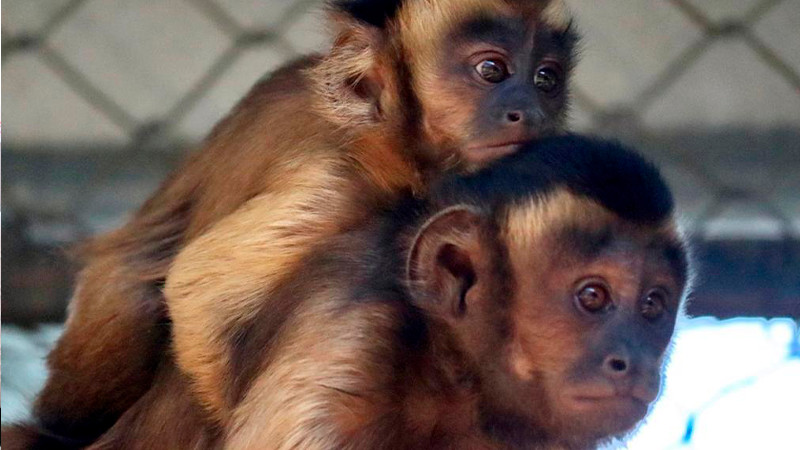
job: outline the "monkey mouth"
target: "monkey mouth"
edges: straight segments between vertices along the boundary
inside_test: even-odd
[[[649,404],[631,395],[611,395],[607,396],[577,396],[573,397],[569,400],[569,404],[571,410],[583,417],[596,417],[613,418],[615,423],[620,426],[620,430],[625,429],[633,425],[643,418],[647,413]]]
[[[630,400],[637,401],[645,405],[652,403],[658,397],[659,389],[650,384],[633,380],[619,380],[616,382],[590,384],[574,390],[570,390],[568,396],[575,399],[591,402],[596,401]]]
[[[591,408],[597,406],[644,406],[646,409],[647,403],[635,397],[628,395],[610,395],[606,396],[576,396],[572,398],[573,401],[576,405]]]
[[[645,415],[650,404],[654,400],[657,393],[639,386],[628,385],[624,386],[610,384],[602,386],[594,386],[574,391],[567,395],[566,400],[574,411],[591,415],[598,414],[609,414],[635,422]]]
[[[473,163],[487,163],[514,153],[528,140],[516,140],[514,141],[506,141],[498,143],[479,144],[467,147],[464,152],[467,159]]]

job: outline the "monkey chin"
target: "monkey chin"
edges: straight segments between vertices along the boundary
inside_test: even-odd
[[[604,397],[571,396],[564,399],[557,413],[560,417],[561,427],[560,435],[565,436],[570,443],[567,448],[595,448],[603,443],[617,439],[622,440],[633,432],[647,415],[651,403],[631,396],[616,395]]]
[[[648,404],[638,399],[627,396],[614,396],[603,398],[592,398],[582,397],[574,398],[567,407],[584,428],[594,431],[603,435],[614,435],[627,431],[644,418],[648,410]]]

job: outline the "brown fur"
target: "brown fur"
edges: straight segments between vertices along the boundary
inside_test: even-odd
[[[495,196],[496,180],[518,166],[511,159],[492,172],[497,178],[466,178],[439,188],[426,200],[402,199],[393,211],[373,212],[368,220],[340,229],[322,230],[330,236],[294,261],[282,278],[271,279],[265,301],[243,291],[216,304],[204,304],[197,315],[174,317],[181,333],[197,333],[195,340],[174,340],[174,352],[164,352],[150,389],[90,448],[185,448],[502,449],[587,449],[625,433],[642,419],[658,391],[664,358],[687,286],[685,273],[672,267],[672,250],[683,251],[682,241],[669,212],[646,221],[626,220],[589,197],[582,197],[557,184],[548,191],[534,191],[536,184]],[[607,309],[590,311],[580,306],[578,295],[586,281],[604,284],[612,301]],[[27,427],[6,430],[16,448],[35,448],[58,438]],[[225,262],[224,241],[209,240],[206,232],[187,247],[213,251],[212,260]],[[641,307],[654,288],[665,293],[663,315],[646,315]],[[241,266],[241,276],[225,290],[241,289],[249,278],[262,275],[254,246],[251,266]],[[319,208],[341,206],[325,196],[290,217],[301,225],[318,226],[302,216]],[[250,230],[259,227],[267,206],[257,203],[240,217]],[[195,346],[208,330],[223,337],[218,346]],[[215,287],[198,278],[182,290],[201,285],[194,295]],[[181,372],[177,365],[206,368],[209,372]],[[61,439],[62,448],[75,448],[78,444]],[[305,237],[288,233],[275,241]],[[273,209],[285,207],[276,197]],[[286,220],[288,231],[299,226]],[[286,232],[273,226],[269,233]]]
[[[168,359],[165,362],[156,373],[151,389],[123,414],[113,427],[98,440],[87,448],[87,450],[126,449],[136,450],[161,449],[222,449],[219,431],[206,418],[202,409],[193,398],[188,381]]]
[[[576,272],[601,273],[619,292],[619,309],[628,308],[642,282],[653,283],[647,272],[655,270],[659,283],[676,283],[675,289],[685,288],[661,266],[647,261],[646,245],[654,240],[675,239],[673,222],[645,226],[626,223],[594,202],[558,190],[545,197],[511,205],[494,217],[472,204],[445,208],[417,226],[413,222],[387,237],[380,222],[335,235],[299,264],[303,267],[277,286],[272,300],[292,303],[292,310],[262,308],[282,324],[275,333],[259,316],[240,320],[247,339],[236,372],[249,374],[229,406],[232,415],[224,423],[181,409],[193,404],[191,381],[165,366],[150,392],[97,444],[97,448],[147,448],[142,442],[161,447],[165,417],[179,417],[180,432],[163,440],[176,448],[373,449],[586,449],[633,426],[629,412],[574,410],[563,392],[597,383],[595,354],[614,350],[593,348],[598,343],[627,345],[631,342],[612,333],[642,326],[638,321],[590,325],[561,293],[572,288]],[[589,230],[608,225],[616,227],[621,239],[641,246],[623,249],[620,261],[616,252],[591,261],[576,261],[560,231],[576,227]],[[635,360],[630,379],[635,394],[638,383],[652,383],[649,373],[659,370],[671,329],[652,329],[634,337],[643,344],[652,341],[655,348],[645,351],[649,359]],[[225,384],[210,386],[225,400]],[[610,327],[611,335],[597,334],[596,328]]]
[[[226,435],[229,448],[257,448],[268,441],[273,448],[455,448],[500,449],[508,448],[585,449],[632,426],[629,416],[577,416],[560,396],[562,391],[596,383],[594,368],[583,375],[593,358],[592,342],[609,338],[587,337],[586,324],[559,309],[563,290],[572,288],[575,271],[600,272],[620,293],[620,306],[639,295],[642,280],[655,281],[646,273],[654,271],[658,283],[686,289],[664,266],[649,260],[645,249],[651,241],[681,241],[671,220],[651,226],[628,224],[594,202],[561,191],[511,207],[496,223],[473,206],[452,206],[432,216],[414,233],[398,233],[407,251],[406,279],[412,296],[405,301],[394,298],[360,275],[368,264],[387,267],[368,257],[376,243],[360,234],[336,238],[308,263],[297,280],[314,281],[310,286],[289,285],[303,301],[287,318],[279,337],[272,338],[269,353],[247,363],[261,367],[234,410]],[[588,230],[613,225],[620,235],[642,245],[618,262],[615,256],[577,262],[559,231],[575,227]],[[657,343],[651,356],[637,361],[632,383],[652,389],[651,370],[659,370],[670,330],[636,338]],[[474,284],[466,293],[466,311],[454,304],[470,278]],[[458,249],[447,254],[452,268],[442,267],[442,248],[452,246]],[[460,279],[465,263],[476,276]],[[405,327],[412,327],[415,338],[407,341]],[[357,299],[349,286],[363,286]],[[580,378],[574,380],[573,367],[581,367]],[[553,391],[553,375],[562,383]]]
[[[474,169],[459,163],[459,148],[473,137],[466,116],[460,112],[447,119],[447,112],[476,110],[466,95],[461,105],[445,83],[425,82],[425,77],[436,73],[432,43],[444,41],[446,31],[477,10],[508,15],[516,11],[535,22],[529,4],[538,12],[546,1],[514,2],[487,0],[425,2],[410,0],[384,31],[339,14],[332,14],[337,38],[330,54],[306,58],[280,70],[257,85],[214,130],[201,150],[184,165],[124,227],[89,244],[84,251],[86,266],[79,279],[66,330],[49,359],[52,374],[36,403],[35,416],[44,428],[60,434],[90,439],[106,429],[151,386],[152,374],[168,344],[167,330],[171,320],[177,365],[189,375],[198,400],[219,424],[233,420],[231,399],[235,399],[230,344],[241,324],[256,316],[278,284],[308,255],[314,245],[361,222],[371,210],[390,204],[400,192],[423,193],[431,180],[447,169]],[[556,28],[565,27],[544,13],[543,21]],[[563,124],[563,114],[552,118],[553,132]]]

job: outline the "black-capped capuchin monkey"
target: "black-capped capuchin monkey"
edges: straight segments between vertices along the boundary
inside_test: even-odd
[[[688,286],[689,262],[686,243],[675,222],[672,195],[657,170],[640,156],[614,143],[573,136],[538,141],[474,176],[453,177],[437,185],[426,200],[411,199],[364,227],[319,244],[294,275],[284,280],[270,301],[233,331],[229,342],[234,406],[222,432],[227,448],[453,449],[589,449],[631,430],[644,416],[658,395],[664,359]],[[260,324],[282,322],[278,334]],[[275,303],[292,307],[275,310]]]
[[[259,82],[228,116],[217,125],[200,150],[164,183],[124,227],[88,242],[64,334],[49,357],[50,376],[34,407],[35,426],[64,442],[92,442],[151,387],[154,371],[172,341],[178,367],[192,380],[192,388],[202,406],[216,421],[230,421],[237,395],[222,388],[235,376],[229,343],[265,304],[276,309],[289,308],[276,298],[276,290],[318,244],[361,223],[367,217],[409,192],[421,197],[443,173],[470,173],[498,158],[516,151],[522,142],[561,132],[566,118],[569,80],[576,36],[561,0],[338,0],[326,2],[334,41],[329,53],[302,58]]]
[[[544,139],[474,175],[450,177],[436,184],[424,199],[409,195],[367,223],[317,243],[299,262],[299,268],[275,285],[270,297],[231,329],[222,345],[229,351],[217,391],[230,402],[225,420],[197,416],[201,400],[190,379],[169,364],[163,365],[152,389],[97,443],[95,448],[369,449],[589,449],[631,430],[645,415],[658,394],[665,355],[688,288],[689,261],[686,244],[675,222],[672,195],[656,169],[636,154],[614,143],[573,136]]]

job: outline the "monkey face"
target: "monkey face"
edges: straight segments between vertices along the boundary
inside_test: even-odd
[[[476,211],[457,207],[445,210],[423,227],[410,254],[408,276],[418,302],[452,334],[477,374],[483,428],[507,441],[522,443],[545,440],[560,442],[567,448],[590,448],[603,439],[624,434],[642,419],[659,393],[662,364],[680,309],[686,283],[685,253],[672,222],[644,225],[627,222],[595,202],[558,189],[547,196],[510,207],[498,224],[489,227]],[[500,236],[493,240],[491,228],[501,228]]]
[[[412,57],[411,72],[422,111],[423,129],[435,148],[448,150],[469,168],[476,168],[517,150],[523,142],[559,131],[565,121],[568,98],[568,85],[576,36],[565,17],[554,20],[543,11],[503,1],[465,2],[455,9],[460,13],[441,17],[448,25],[438,27],[442,37],[429,40],[414,39],[414,45],[423,48],[416,59]],[[435,15],[440,10],[432,9],[425,13]]]
[[[566,437],[574,444],[584,446],[603,438],[623,434],[639,422],[658,395],[664,355],[672,335],[686,284],[682,250],[671,228],[652,228],[624,223],[594,203],[562,194],[511,213],[509,219],[509,252],[516,289],[510,308],[510,331],[505,353],[496,363],[501,366],[507,363],[509,378],[495,387],[503,405],[511,404],[514,419],[524,424],[525,415],[551,433]],[[533,230],[530,223],[550,223],[545,229]]]

